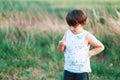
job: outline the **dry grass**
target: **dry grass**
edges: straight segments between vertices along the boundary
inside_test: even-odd
[[[120,28],[120,11],[119,13],[116,9],[117,18],[116,19],[114,18],[105,11],[104,12],[102,16],[98,15],[94,9],[93,12],[93,17],[94,15],[93,19],[89,18],[88,21],[88,30],[94,34],[98,36],[101,35],[109,34],[113,34],[120,35],[120,30],[119,32]]]
[[[39,13],[36,14],[38,15],[35,15],[31,13],[21,13],[15,12],[17,13],[7,13],[3,14],[6,16],[3,17],[1,13],[0,16],[2,17],[0,23],[0,28],[4,30],[9,30],[9,28],[13,28],[14,29],[15,27],[26,30],[28,33],[32,34],[37,32],[40,33],[44,34],[45,33],[50,32],[63,33],[63,31],[65,31],[68,27],[65,21],[65,20],[58,19],[56,16],[44,15],[43,15]],[[88,30],[99,35],[105,33],[114,32],[112,33],[120,34],[120,30],[119,32],[120,26],[119,28],[120,24],[120,13],[116,11],[116,12],[118,16],[118,17],[119,18],[115,19],[110,16],[106,14],[105,14],[102,16],[97,15],[95,11],[93,11],[93,14],[94,18],[92,19],[90,19],[88,15],[88,24],[86,25]],[[105,23],[101,23],[100,20],[101,18],[104,22]]]
[[[0,22],[0,28],[7,31],[10,29],[8,28],[12,28],[14,29],[15,27],[26,30],[27,32],[32,34],[38,32],[36,33],[40,33],[55,32],[60,33],[68,27],[65,26],[67,26],[64,20],[60,20],[54,16],[52,16],[52,18],[47,15],[42,15],[39,13],[36,14],[38,15],[29,14],[21,13],[15,12],[17,13],[7,13],[3,14],[5,15]],[[1,15],[2,17],[2,14]]]

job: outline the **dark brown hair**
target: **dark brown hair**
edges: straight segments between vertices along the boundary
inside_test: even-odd
[[[77,9],[75,9],[71,11],[67,14],[66,19],[68,25],[71,26],[75,27],[80,24],[83,25],[87,24],[86,23],[87,17],[85,13],[81,10]]]

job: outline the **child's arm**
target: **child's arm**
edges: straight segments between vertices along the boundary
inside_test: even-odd
[[[64,52],[66,47],[65,41],[66,37],[66,34],[65,34],[62,39],[63,40],[59,41],[57,48],[59,52]]]
[[[90,57],[95,55],[99,53],[104,50],[104,45],[98,40],[97,40],[95,36],[94,36],[90,33],[88,33],[87,38],[88,44],[94,47],[94,48],[89,51],[89,55]]]

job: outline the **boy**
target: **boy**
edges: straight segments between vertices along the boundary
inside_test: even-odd
[[[66,19],[67,23],[69,26],[69,28],[64,35],[62,40],[59,42],[58,47],[58,51],[63,52],[64,52],[65,61],[64,70],[64,80],[89,80],[89,72],[91,72],[90,63],[90,57],[95,55],[99,53],[104,50],[104,47],[102,43],[98,40],[90,33],[88,31],[84,30],[84,26],[86,25],[87,16],[86,15],[82,10],[76,9],[71,11],[67,14]],[[89,51],[90,46],[93,46],[94,48],[90,50]]]

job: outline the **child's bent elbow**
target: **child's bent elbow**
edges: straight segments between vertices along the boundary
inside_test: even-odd
[[[105,48],[103,44],[101,47],[101,51],[103,51]]]

